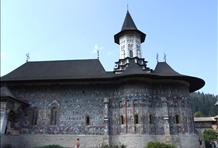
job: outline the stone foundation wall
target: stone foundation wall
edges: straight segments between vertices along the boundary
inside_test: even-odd
[[[98,148],[103,144],[107,144],[110,140],[110,144],[114,144],[119,145],[123,144],[127,146],[127,148],[144,148],[145,145],[150,141],[158,141],[167,143],[171,143],[177,146],[175,147],[178,148],[199,148],[199,140],[198,136],[194,134],[192,135],[178,135],[174,136],[154,135],[129,134],[113,136],[108,137],[110,136],[102,135],[61,135],[63,134],[53,135],[38,134],[34,135],[33,134],[29,135],[23,135],[15,136],[5,135],[1,136],[1,148],[5,148],[3,146],[7,144],[9,144],[14,148],[33,148],[37,146],[41,146],[46,145],[55,144],[63,146],[67,148],[73,148],[75,141],[75,140],[78,136],[80,138],[81,148]]]
[[[78,136],[80,139],[80,147],[83,148],[96,148],[103,144],[103,143],[107,144],[108,142],[108,136],[102,135],[64,135],[60,134],[56,135],[48,135],[42,134],[44,135],[39,134],[33,135],[34,134],[28,135],[30,134],[26,135],[22,135],[16,136],[5,135],[1,136],[1,148],[3,148],[5,147],[3,146],[8,144],[12,146],[12,148],[33,148],[39,146],[55,144],[60,145],[67,148],[74,148],[75,141]]]
[[[144,148],[144,147],[148,142],[153,141],[158,141],[162,142],[176,145],[176,148],[199,148],[199,140],[198,136],[194,134],[192,135],[182,135],[182,134],[177,136],[173,135],[175,136],[156,135],[150,135],[132,134],[124,134],[126,135],[112,136],[111,135],[110,139],[111,144],[117,144],[121,145],[122,144],[127,145],[127,148]]]

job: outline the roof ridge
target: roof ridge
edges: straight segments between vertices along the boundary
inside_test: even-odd
[[[30,63],[44,62],[62,62],[75,61],[99,61],[100,63],[100,60],[98,59],[74,59],[70,60],[53,60],[39,61],[29,61],[23,64]]]

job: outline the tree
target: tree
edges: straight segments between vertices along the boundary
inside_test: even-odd
[[[190,95],[190,99],[189,99],[193,112],[198,112],[198,111],[202,113],[205,116],[213,116],[217,115],[217,109],[215,105],[214,105],[218,99],[218,95],[207,94],[196,92],[198,93],[193,93]]]

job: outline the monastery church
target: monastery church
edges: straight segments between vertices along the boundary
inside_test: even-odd
[[[73,60],[51,61],[29,61],[7,74],[1,77],[1,104],[0,108],[1,118],[0,122],[1,142],[1,146],[9,144],[14,148],[30,148],[43,145],[56,144],[66,147],[72,147],[77,137],[80,138],[81,148],[95,148],[99,147],[103,144],[120,145],[125,145],[129,148],[143,148],[150,141],[158,141],[175,144],[179,148],[199,148],[199,137],[196,133],[189,97],[190,93],[195,91],[203,87],[205,83],[202,79],[196,77],[184,75],[177,72],[165,61],[157,63],[156,67],[152,69],[147,66],[147,61],[142,57],[141,50],[141,45],[145,40],[146,34],[139,30],[136,26],[128,10],[120,32],[114,35],[114,42],[119,45],[120,57],[116,63],[113,71],[106,71],[98,59]]]

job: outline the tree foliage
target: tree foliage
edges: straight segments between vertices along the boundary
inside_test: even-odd
[[[201,112],[203,116],[215,116],[217,113],[217,106],[216,108],[215,104],[218,99],[218,95],[216,96],[211,94],[207,94],[196,92],[198,93],[192,93],[190,96],[190,101],[193,113],[197,112]]]
[[[176,148],[174,145],[168,144],[157,142],[149,142],[145,148]]]
[[[207,142],[211,141],[218,140],[218,131],[212,130],[213,129],[208,129],[204,131],[203,134],[204,140]]]

